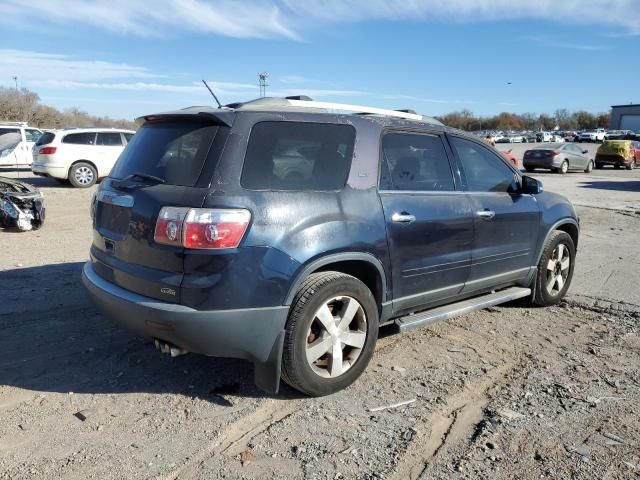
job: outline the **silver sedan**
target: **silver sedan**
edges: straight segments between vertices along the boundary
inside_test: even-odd
[[[546,169],[561,173],[566,173],[571,170],[578,170],[588,173],[592,171],[594,164],[593,158],[586,149],[582,149],[579,145],[572,143],[551,143],[525,151],[523,158],[523,166],[527,172],[532,172],[537,168]]]

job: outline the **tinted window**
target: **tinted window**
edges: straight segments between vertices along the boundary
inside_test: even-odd
[[[196,183],[208,154],[210,146],[218,131],[219,126],[197,122],[183,122],[173,122],[145,123],[127,145],[109,176],[120,179],[137,172],[155,176],[164,179],[167,184],[187,186],[192,186]]]
[[[255,125],[251,131],[241,179],[242,186],[249,189],[264,190],[337,190],[345,185],[352,158],[355,134],[355,128],[347,125],[289,122],[262,122]]]
[[[460,159],[466,178],[469,191],[484,192],[508,192],[516,189],[516,173],[510,168],[506,164],[502,159],[489,150],[474,142],[458,137],[452,137],[452,143]]]
[[[84,132],[82,133],[78,133],[68,134],[62,139],[62,143],[71,144],[90,145],[94,145],[95,141],[96,133],[94,132]]]
[[[54,140],[55,136],[55,134],[50,132],[45,132],[40,136],[36,142],[36,146],[44,145],[50,143]]]
[[[104,132],[102,133],[98,133],[97,138],[97,144],[105,146],[122,146],[122,140],[121,136],[119,132],[110,132],[108,133]]]
[[[30,129],[26,129],[25,132],[25,137],[27,142],[36,142],[41,135],[41,132],[37,130]]]
[[[454,182],[448,159],[442,141],[438,136],[403,133],[390,133],[383,136],[382,147],[382,173],[380,183],[380,189],[423,191],[454,191]]]

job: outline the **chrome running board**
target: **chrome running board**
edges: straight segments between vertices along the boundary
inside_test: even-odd
[[[530,296],[531,292],[531,288],[512,287],[507,289],[488,294],[429,310],[402,317],[396,320],[395,323],[401,332],[422,326],[428,325],[435,322],[452,318],[499,304]]]

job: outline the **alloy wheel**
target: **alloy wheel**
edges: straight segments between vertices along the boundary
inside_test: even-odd
[[[317,311],[307,333],[306,357],[309,365],[316,374],[324,378],[336,378],[348,371],[357,361],[366,342],[367,320],[363,307],[356,299],[348,296],[339,296],[328,299]]]
[[[74,175],[75,180],[80,184],[84,185],[88,185],[92,183],[94,175],[92,171],[89,167],[81,166],[75,170]]]
[[[553,296],[558,295],[562,290],[569,274],[571,259],[569,250],[564,243],[559,243],[553,251],[552,255],[547,264],[546,288],[548,293]]]

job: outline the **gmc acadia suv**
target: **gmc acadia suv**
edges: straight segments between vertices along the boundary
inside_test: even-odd
[[[247,359],[254,363],[256,385],[270,392],[277,392],[281,380],[309,395],[328,395],[353,383],[371,361],[380,325],[390,323],[403,330],[527,296],[535,305],[554,305],[565,295],[572,278],[580,225],[572,204],[562,196],[543,191],[540,182],[515,170],[498,152],[474,137],[415,113],[315,102],[305,97],[266,98],[222,108],[196,107],[144,117],[144,122],[98,190],[91,207],[94,232],[90,260],[83,268],[83,280],[94,300],[106,314],[132,330],[153,340],[162,351],[176,355],[187,352]]]

